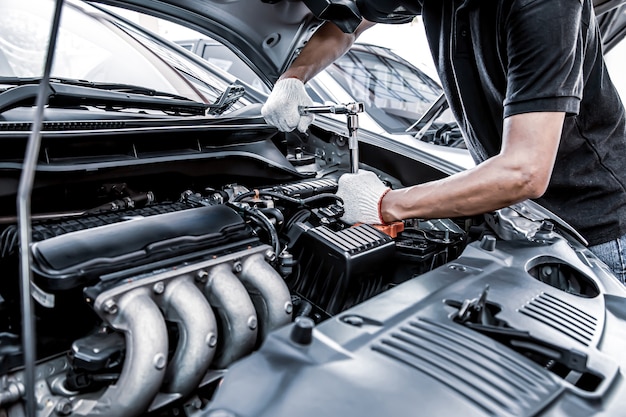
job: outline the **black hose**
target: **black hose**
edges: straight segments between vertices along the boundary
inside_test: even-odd
[[[238,195],[233,198],[233,202],[239,202],[246,198],[258,196],[265,196],[289,202],[301,206],[306,206],[313,202],[324,199],[331,199],[343,203],[342,199],[332,193],[323,193],[302,199],[291,197],[281,193],[267,190],[255,190],[247,192]]]
[[[270,237],[270,241],[276,255],[280,254],[281,250],[279,237],[276,229],[273,224],[266,215],[259,210],[255,208],[244,206],[234,206],[237,208],[241,209],[253,219],[260,223],[268,233]]]

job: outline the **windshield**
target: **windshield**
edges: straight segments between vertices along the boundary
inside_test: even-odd
[[[384,50],[371,48],[367,45],[368,50],[351,50],[332,65],[327,70],[345,90],[349,91],[352,97],[364,103],[366,111],[387,131],[391,133],[403,133],[419,119],[430,106],[442,93],[441,87],[423,72],[410,64],[402,61],[396,57],[387,56]]]
[[[87,4],[71,3],[66,2],[62,13],[60,27],[51,74],[51,78],[73,79],[101,83],[133,85],[188,98],[194,101],[214,103],[229,83],[180,54],[178,48],[173,49],[116,18]],[[54,6],[54,0],[1,0],[0,5],[0,82],[16,78],[36,78],[42,76]]]

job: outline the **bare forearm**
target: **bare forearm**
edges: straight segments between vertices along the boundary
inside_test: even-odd
[[[410,218],[443,218],[473,215],[487,212],[514,204],[528,198],[535,197],[528,187],[527,179],[523,173],[515,168],[505,169],[496,157],[474,168],[443,179],[414,186],[390,191],[382,201],[381,209],[383,220],[388,221]]]
[[[371,22],[363,21],[354,33],[350,34],[343,33],[337,26],[329,22],[325,22],[315,33],[307,43],[299,55],[294,61],[288,70],[283,73],[280,78],[297,78],[305,83],[340,57],[347,52],[361,33],[373,25]]]
[[[547,188],[556,156],[564,118],[564,114],[559,112],[517,114],[506,119],[503,125],[503,144],[500,154],[471,169],[440,180],[397,190],[389,191],[382,201],[381,210],[383,220],[388,221],[410,218],[438,218],[474,215],[499,209],[529,198],[539,198]]]

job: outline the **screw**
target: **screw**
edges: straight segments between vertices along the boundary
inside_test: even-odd
[[[198,270],[195,277],[196,282],[203,284],[204,284],[207,282],[209,273],[205,270]]]
[[[240,273],[243,269],[242,263],[239,261],[235,261],[233,265],[233,272],[236,273]]]
[[[254,330],[256,329],[258,324],[256,316],[250,316],[247,323],[249,328],[252,330]]]
[[[153,285],[153,289],[154,293],[159,295],[163,293],[165,289],[165,284],[161,281],[159,282],[158,282]]]
[[[217,336],[212,332],[210,332],[207,336],[207,345],[210,347],[215,347],[217,343]]]
[[[265,257],[266,261],[270,262],[274,262],[276,259],[276,254],[272,249],[268,249],[265,253]]]
[[[160,353],[159,352],[156,356],[155,354],[154,360],[153,362],[156,369],[159,370],[160,370],[164,368],[166,364],[166,359],[164,355]]]
[[[71,414],[72,412],[72,403],[67,399],[60,399],[58,403],[56,404],[55,409],[56,414],[60,416],[67,416]]]
[[[104,303],[102,308],[105,313],[113,315],[117,314],[118,310],[118,307],[116,303],[113,299],[109,299],[104,302]]]

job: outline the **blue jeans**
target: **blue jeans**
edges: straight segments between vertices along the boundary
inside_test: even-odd
[[[624,284],[626,284],[626,234],[620,238],[601,244],[589,247],[590,250],[599,258],[606,263],[620,281]]]

